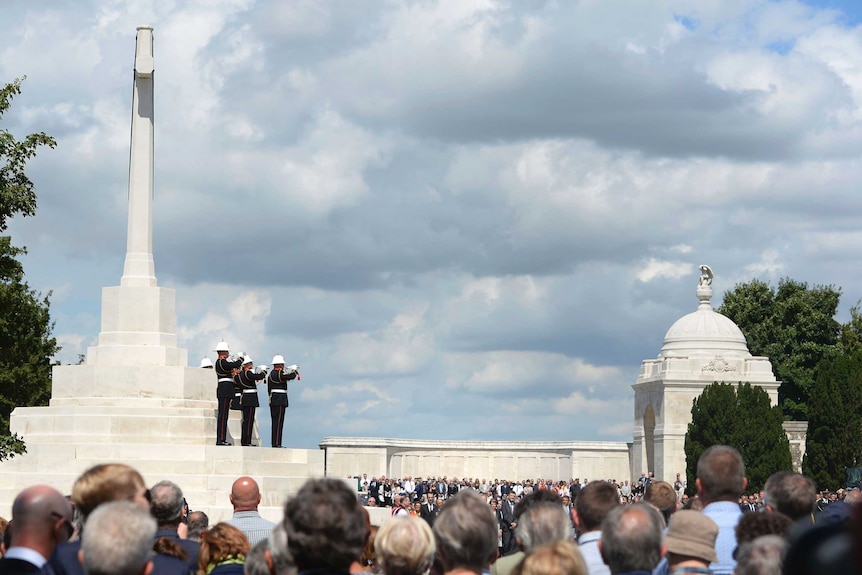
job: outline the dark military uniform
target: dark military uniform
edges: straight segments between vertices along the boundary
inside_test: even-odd
[[[257,393],[257,382],[266,378],[266,373],[255,373],[249,369],[242,371],[234,377],[234,382],[241,391],[241,397],[240,402],[242,413],[241,436],[241,444],[244,446],[250,446],[256,409],[259,405]]]
[[[296,372],[288,372],[283,369],[278,370],[274,369],[269,373],[267,380],[272,426],[272,447],[282,447],[282,441],[283,427],[286,409],[289,405],[287,390],[287,382],[296,378]]]
[[[218,403],[217,422],[217,445],[226,443],[227,428],[228,422],[230,402],[234,396],[234,380],[231,372],[235,369],[242,367],[242,360],[230,361],[227,359],[218,359],[214,365],[218,383],[217,386],[217,399]]]

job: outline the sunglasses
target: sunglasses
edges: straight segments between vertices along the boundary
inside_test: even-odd
[[[62,520],[61,525],[66,532],[66,540],[70,539],[74,531],[74,527],[70,520],[63,515],[57,512],[50,512],[51,517]]]

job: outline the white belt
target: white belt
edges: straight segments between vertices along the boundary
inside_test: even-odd
[[[225,382],[229,382],[233,383],[233,379],[228,377],[224,378],[219,378],[218,381],[220,383]]]
[[[242,394],[243,393],[257,393],[257,390],[255,389],[250,389],[248,390],[243,390]]]
[[[287,393],[287,390],[283,389],[275,389],[271,391],[273,392],[271,393]]]

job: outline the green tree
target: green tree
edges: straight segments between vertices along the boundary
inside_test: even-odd
[[[862,440],[859,435],[862,428],[862,351],[849,356],[845,355],[823,362],[817,371],[817,382],[812,391],[806,449],[806,454],[803,460],[803,472],[813,478],[821,489],[834,490],[844,485],[846,467],[859,467],[862,462]]]
[[[690,493],[694,493],[697,462],[704,450],[713,445],[729,445],[739,450],[745,462],[750,491],[761,490],[768,476],[777,471],[791,469],[792,465],[789,443],[782,426],[783,418],[781,408],[771,406],[768,394],[760,387],[748,383],[736,384],[717,382],[704,389],[701,395],[692,402],[692,419],[685,437],[686,473]]]
[[[862,305],[862,301],[857,301],[856,305],[850,307],[851,319],[846,323],[841,326],[840,346],[844,355],[850,356],[862,350],[862,313],[860,313],[860,305]]]
[[[821,360],[835,358],[841,351],[839,340],[843,328],[835,318],[841,292],[840,287],[817,285],[809,288],[808,284],[784,277],[775,288],[759,280],[739,284],[725,294],[723,303],[717,311],[727,316],[739,326],[746,338],[749,349],[753,355],[770,357],[776,378],[782,382],[779,392],[779,401],[786,417],[797,420],[806,420],[810,396],[815,380],[815,371]]]
[[[32,290],[25,281],[23,267],[18,257],[26,252],[24,248],[13,246],[10,236],[0,236],[0,348],[3,352],[0,356],[0,449],[0,461],[24,450],[24,445],[16,435],[9,436],[9,415],[15,406],[46,405],[50,396],[51,358],[59,349],[51,333],[53,327],[49,313],[49,300]],[[25,172],[26,163],[34,157],[39,146],[55,147],[56,141],[44,133],[31,134],[19,140],[6,129],[0,129],[0,233],[7,229],[9,220],[16,216],[33,216],[36,209],[36,197],[34,185]],[[0,120],[9,109],[13,98],[21,93],[21,78],[0,88]]]

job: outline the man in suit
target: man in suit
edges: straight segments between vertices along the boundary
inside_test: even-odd
[[[515,552],[516,550],[514,535],[516,525],[515,516],[515,508],[517,497],[514,492],[509,492],[507,498],[504,502],[502,507],[503,525],[502,524],[503,531],[502,535],[503,541],[503,555],[507,555]]]
[[[58,544],[67,542],[73,531],[71,506],[63,495],[53,488],[45,485],[36,485],[23,490],[16,498],[12,505],[11,543],[0,563],[0,575],[21,575],[38,572],[45,567],[49,558]]]
[[[439,512],[439,508],[435,505],[433,497],[429,496],[426,502],[421,506],[420,513],[420,517],[427,522],[430,527],[433,527],[434,520]]]
[[[517,527],[514,538],[518,549],[515,553],[499,558],[490,568],[491,575],[508,575],[523,559],[527,553],[537,546],[553,543],[558,540],[565,541],[569,539],[571,533],[570,520],[563,509],[559,502],[559,497],[554,498],[539,493],[553,493],[546,490],[541,490],[525,497],[517,506]]]

